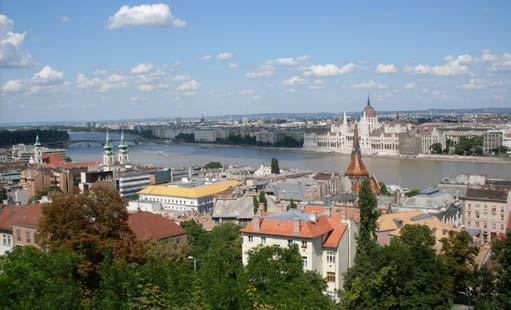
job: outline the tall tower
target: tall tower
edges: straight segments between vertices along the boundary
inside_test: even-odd
[[[108,169],[115,164],[114,154],[112,150],[112,148],[111,141],[109,136],[109,132],[107,130],[105,143],[103,147],[104,152],[103,155],[103,166],[107,169]]]
[[[38,134],[36,136],[36,140],[34,144],[34,153],[33,157],[35,165],[36,164],[42,164],[43,162],[43,157],[42,146],[40,142]]]
[[[128,149],[127,151],[128,146],[125,142],[124,139],[124,132],[122,132],[121,135],[120,143],[118,147],[119,149],[118,156],[118,160],[119,164],[124,165],[128,164],[129,160]]]

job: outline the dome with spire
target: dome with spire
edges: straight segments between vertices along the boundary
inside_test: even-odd
[[[35,147],[40,147],[41,145],[39,138],[39,137],[38,133],[36,136],[36,140],[34,144]]]
[[[371,105],[370,100],[368,95],[367,104],[364,108],[362,112],[362,115],[366,116],[364,117],[369,117],[373,118],[377,116],[376,112],[372,106]]]

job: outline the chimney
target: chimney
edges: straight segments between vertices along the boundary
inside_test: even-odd
[[[259,231],[260,229],[261,221],[261,217],[258,215],[254,217],[252,223],[253,221],[253,227],[255,231]]]
[[[293,221],[293,235],[294,235],[298,236],[300,233],[300,221],[301,220],[297,219]]]
[[[310,221],[313,223],[317,223],[317,213],[315,210],[310,216]]]
[[[263,203],[259,203],[258,206],[258,212],[260,212],[262,216],[262,211],[263,212],[265,208],[265,204]]]

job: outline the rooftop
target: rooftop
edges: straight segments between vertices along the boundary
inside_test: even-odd
[[[193,187],[188,187],[177,185],[159,185],[149,186],[138,193],[141,195],[145,195],[166,196],[186,198],[199,198],[211,196],[221,193],[230,188],[238,186],[241,184],[239,181],[233,180],[226,181],[209,184]]]
[[[174,221],[157,214],[143,211],[144,212],[130,213],[128,220],[128,224],[131,229],[139,240],[150,239],[160,240],[162,239],[173,238],[185,234],[184,229],[174,222]]]

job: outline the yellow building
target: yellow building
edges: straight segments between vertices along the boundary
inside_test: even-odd
[[[149,186],[139,192],[139,202],[146,202],[160,203],[163,210],[168,211],[174,211],[181,212],[192,211],[202,213],[207,212],[212,210],[214,202],[214,196],[241,185],[239,181],[233,180],[221,181],[223,182],[195,184],[194,183],[177,185],[173,184]]]

